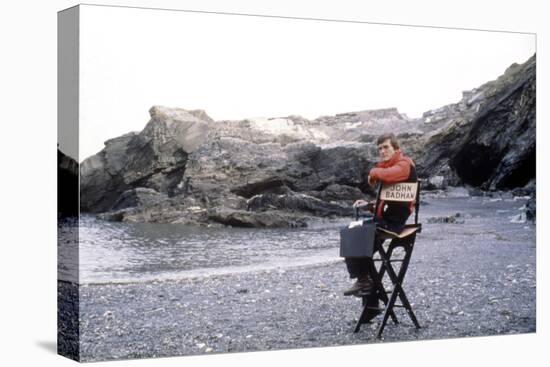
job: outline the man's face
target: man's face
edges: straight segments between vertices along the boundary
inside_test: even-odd
[[[390,139],[385,140],[385,141],[378,145],[379,154],[382,161],[387,161],[391,159],[395,152],[395,150],[391,144]]]

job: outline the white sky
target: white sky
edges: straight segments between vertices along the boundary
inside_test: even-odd
[[[370,109],[394,107],[411,117],[419,117],[423,112],[460,100],[462,91],[476,87],[501,75],[508,66],[515,62],[522,63],[535,53],[535,36],[531,34],[460,30],[305,20],[93,6],[81,6],[80,25],[80,161],[101,150],[104,141],[131,131],[141,131],[149,119],[148,109],[155,105],[205,110],[213,119],[240,119],[259,116],[274,117],[296,114],[312,119],[319,116]]]

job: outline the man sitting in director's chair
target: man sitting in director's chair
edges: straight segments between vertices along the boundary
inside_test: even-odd
[[[402,153],[399,147],[399,144],[394,134],[383,134],[378,138],[377,143],[381,161],[370,172],[368,176],[368,181],[369,185],[374,186],[379,182],[383,184],[391,184],[405,182],[417,182],[417,178],[415,166],[413,161]],[[409,216],[412,212],[414,208],[414,202],[391,202],[385,203],[382,201],[378,204],[377,213],[374,213],[378,226],[386,229],[392,232],[399,233],[402,231]],[[344,292],[344,296],[354,295],[358,293],[367,293],[374,289],[374,284],[369,274],[368,270],[372,263],[372,258],[368,257],[346,257],[345,261],[351,279],[357,278],[357,281],[349,289]],[[360,199],[353,204],[354,207],[369,206],[366,208],[373,212],[374,203],[368,203],[364,200]],[[384,241],[377,236],[375,239],[375,244],[379,244]]]

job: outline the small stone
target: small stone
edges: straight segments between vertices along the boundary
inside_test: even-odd
[[[525,223],[526,221],[526,217],[525,213],[521,213],[515,216],[509,217],[511,223]]]

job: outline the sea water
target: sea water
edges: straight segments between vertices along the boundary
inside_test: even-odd
[[[110,222],[98,219],[92,215],[82,215],[80,220],[66,221],[60,224],[58,230],[59,279],[84,284],[138,282],[156,280],[175,280],[183,278],[270,269],[282,269],[286,267],[336,261],[342,260],[338,257],[339,239],[339,227],[347,224],[349,220],[326,222],[302,229],[269,229],[247,228],[212,228],[175,224]]]
[[[286,268],[304,265],[344,261],[339,256],[339,228],[349,224],[355,218],[341,218],[337,220],[320,220],[312,223],[306,228],[280,228],[276,229],[223,227],[213,228],[175,224],[110,222],[98,219],[93,215],[82,215],[79,219],[60,221],[58,227],[58,279],[83,284],[103,284],[171,280],[252,271],[271,270],[282,271]],[[534,223],[514,223],[513,218],[523,211],[526,198],[497,199],[484,197],[441,197],[433,196],[422,200],[420,220],[423,224],[422,238],[444,240],[444,232],[449,236],[460,235],[464,231],[474,231],[480,240],[487,236],[486,228],[500,228],[501,236],[507,237],[506,232],[528,231],[534,233]],[[460,212],[462,224],[451,224],[429,223],[428,218],[443,216],[454,216]]]

